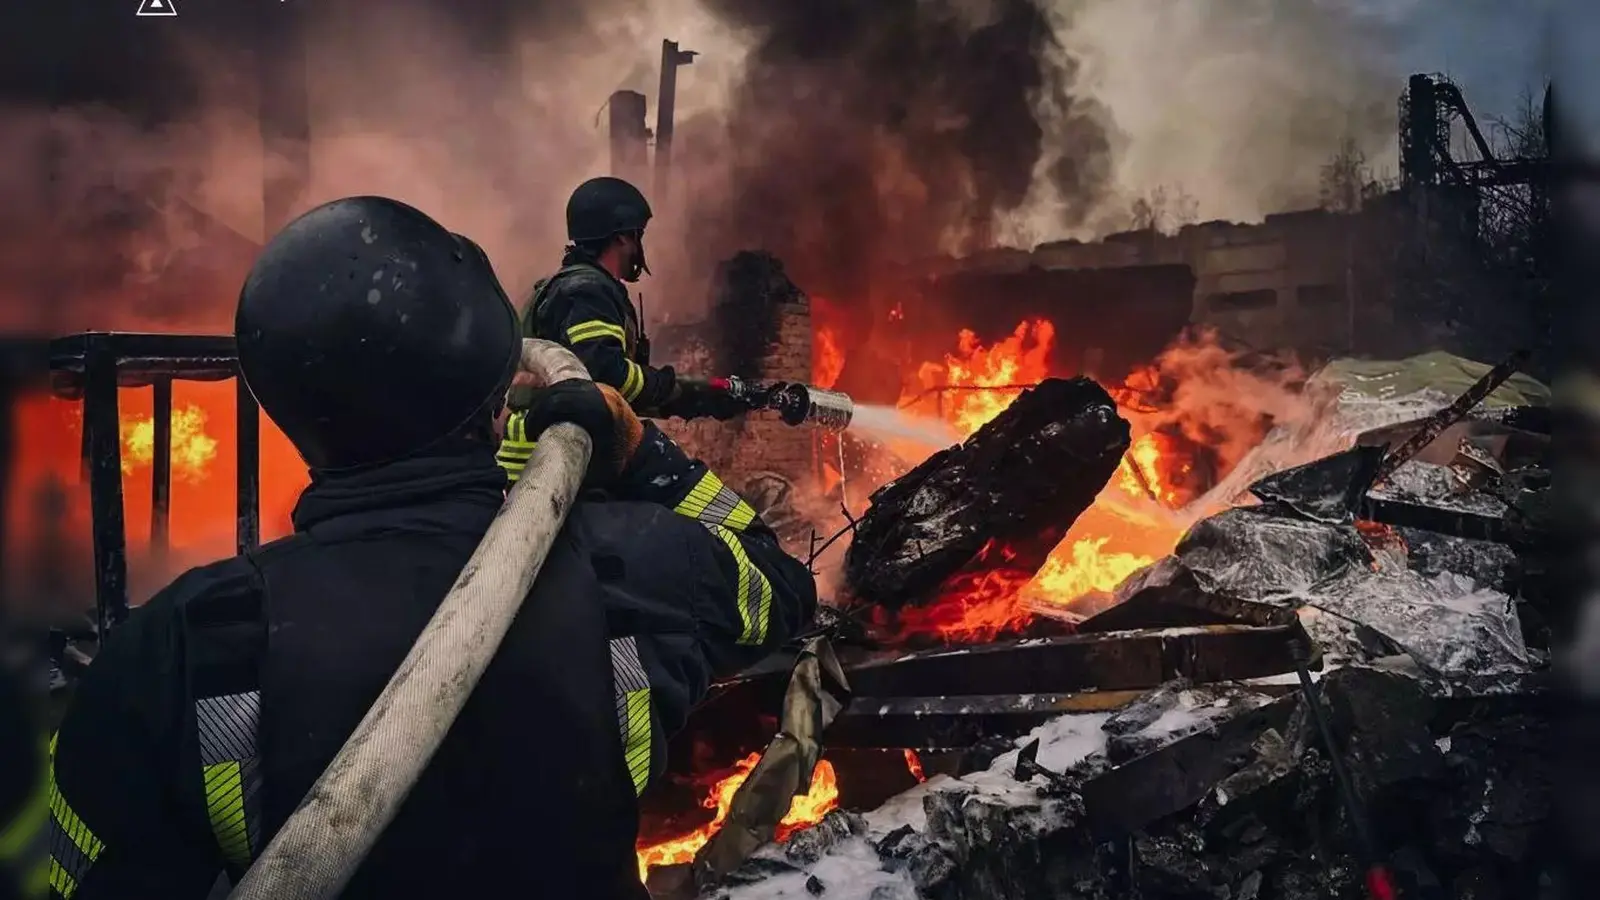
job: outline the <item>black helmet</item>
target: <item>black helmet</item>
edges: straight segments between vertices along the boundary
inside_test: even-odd
[[[617,234],[644,230],[653,213],[642,192],[627,181],[613,177],[597,177],[584,182],[576,188],[569,199],[566,210],[568,239],[575,243],[581,243],[603,240]]]
[[[371,196],[346,198],[322,205],[291,222],[262,249],[241,290],[235,325],[241,373],[259,403],[313,468],[340,469],[388,462],[414,454],[459,431],[503,395],[521,352],[517,317],[484,252],[475,243],[451,232],[418,210],[394,200]]]

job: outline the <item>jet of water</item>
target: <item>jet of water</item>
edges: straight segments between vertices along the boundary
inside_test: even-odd
[[[939,419],[913,415],[891,406],[856,404],[849,430],[880,441],[903,441],[922,445],[932,450],[943,449],[961,441],[961,435],[948,423]]]

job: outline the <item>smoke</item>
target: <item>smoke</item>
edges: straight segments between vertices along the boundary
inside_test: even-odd
[[[672,34],[706,55],[678,92],[680,116],[719,106],[741,58],[737,40],[693,0],[657,0],[633,6],[487,3],[475,8],[415,2],[299,4],[297,9],[206,12],[178,29],[141,28],[140,48],[151,83],[129,89],[129,71],[99,71],[91,62],[73,67],[86,88],[66,97],[41,95],[0,101],[0,189],[8,199],[0,216],[0,328],[58,333],[87,328],[227,331],[238,285],[264,232],[263,180],[304,174],[291,199],[293,213],[344,195],[379,193],[411,203],[486,246],[509,290],[522,291],[557,263],[564,240],[563,202],[575,183],[609,166],[603,104],[614,89],[655,90],[661,35]],[[293,122],[262,120],[262,108],[278,109],[297,81],[308,84],[310,146],[296,145]],[[302,17],[304,59],[283,52],[277,33],[290,25],[257,17]],[[293,172],[292,156],[304,152],[310,170]],[[263,130],[287,134],[263,149]],[[656,241],[675,244],[669,220]],[[95,100],[96,86],[116,107]]]
[[[1280,425],[1293,428],[1315,417],[1314,399],[1302,390],[1307,373],[1291,356],[1251,358],[1223,346],[1212,331],[1186,334],[1163,351],[1147,373],[1137,373],[1128,380],[1135,399],[1124,412],[1140,434],[1156,431],[1175,431],[1216,454],[1218,471],[1228,472],[1256,446],[1272,427]],[[1137,387],[1153,387],[1153,392],[1140,396]]]
[[[1109,188],[1081,228],[1061,214],[1063,199],[1042,179],[1022,211],[1008,219],[1008,236],[1015,242],[1059,236],[1064,229],[1081,238],[1132,225],[1135,206],[1167,194],[1183,197],[1198,219],[1257,220],[1271,213],[1317,205],[1319,167],[1347,137],[1380,167],[1395,156],[1395,102],[1404,80],[1389,64],[1385,30],[1353,0],[1056,0],[1050,8],[1059,51],[1076,64],[1072,88],[1087,109],[1105,111],[1099,121],[1111,138]],[[1049,146],[1046,161],[1074,149]]]
[[[715,254],[738,242],[755,241],[779,254],[807,289],[828,297],[865,299],[885,266],[991,245],[999,216],[1019,208],[1040,178],[1059,196],[1085,201],[1063,209],[1063,216],[1081,215],[1104,187],[1108,147],[1103,130],[1067,91],[1073,79],[1073,61],[1055,48],[1050,19],[1036,3],[1025,0],[888,0],[870,4],[831,0],[803,4],[707,0],[707,7],[753,36],[742,79],[724,115],[700,129],[700,151],[720,153],[730,163],[722,189],[697,192],[705,201],[689,212],[697,234]],[[1074,151],[1039,167],[1046,143]],[[1059,113],[1043,121],[1034,112],[1042,103]]]
[[[805,290],[855,305],[884,288],[886,268],[942,253],[1097,234],[1131,225],[1131,210],[1157,196],[1186,197],[1198,218],[1248,219],[1315,202],[1319,165],[1348,137],[1381,165],[1393,155],[1395,98],[1426,19],[1401,0],[821,0],[651,0],[643,4],[336,2],[184,13],[182,30],[118,20],[73,69],[98,67],[105,107],[90,90],[0,102],[0,188],[11,201],[0,215],[0,271],[7,285],[0,325],[60,331],[84,327],[224,327],[235,283],[263,229],[262,179],[284,174],[287,160],[262,151],[260,86],[310,81],[310,178],[295,197],[294,209],[352,193],[384,193],[415,204],[484,245],[514,293],[553,266],[562,241],[562,202],[574,182],[608,168],[602,103],[623,87],[654,97],[662,36],[700,54],[679,76],[674,190],[662,197],[651,251],[663,279],[648,286],[652,317],[695,314],[711,264],[739,249],[764,248],[784,258]],[[240,249],[188,273],[184,250],[214,243],[219,230]],[[297,15],[309,34],[303,65],[271,37]],[[149,288],[176,264],[188,282],[179,295],[152,296]],[[82,30],[56,26],[61,55]],[[30,24],[30,41],[51,40]]]

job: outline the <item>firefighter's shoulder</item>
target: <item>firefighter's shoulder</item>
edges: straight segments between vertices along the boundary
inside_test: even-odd
[[[111,630],[75,692],[73,706],[92,705],[112,700],[109,695],[140,696],[139,707],[161,719],[168,717],[158,701],[182,701],[190,655],[194,650],[188,637],[194,622],[260,620],[260,577],[248,558],[236,557],[189,569],[131,612],[127,620]]]
[[[626,298],[626,289],[611,274],[593,266],[580,264],[563,268],[550,280],[547,290],[549,297],[595,300],[602,298],[613,303]]]

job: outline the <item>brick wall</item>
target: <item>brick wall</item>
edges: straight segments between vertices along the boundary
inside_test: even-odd
[[[771,413],[754,413],[730,422],[666,420],[659,424],[681,444],[759,507],[786,500],[767,475],[775,475],[791,489],[809,484],[815,474],[817,437],[813,428],[788,426]],[[777,337],[763,358],[760,379],[807,382],[811,381],[812,326],[809,299],[802,294],[796,299],[779,303]],[[679,341],[680,346],[668,361],[681,373],[718,375],[712,349],[702,340]],[[782,532],[785,520],[795,515],[791,509],[760,509],[774,528]],[[739,323],[718,322],[720,327],[738,327]],[[710,322],[701,332],[712,331]]]

